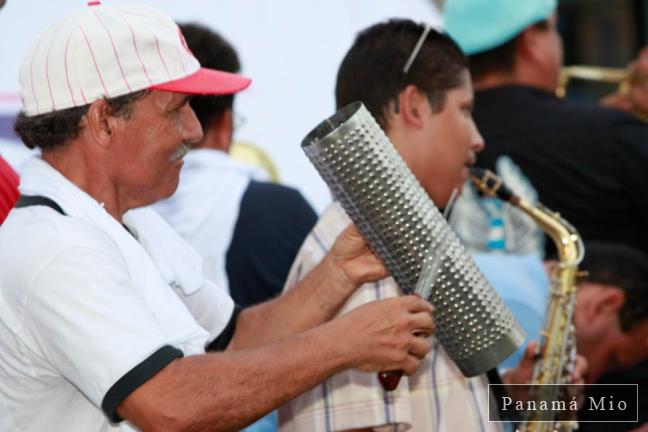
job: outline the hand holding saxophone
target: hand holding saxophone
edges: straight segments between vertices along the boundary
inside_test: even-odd
[[[529,386],[524,384],[530,384],[533,376],[534,369],[539,358],[539,345],[537,341],[530,341],[525,350],[523,357],[516,367],[507,371],[502,377],[503,383],[507,386],[506,390],[509,396],[514,400],[519,400],[525,402],[530,400]],[[570,384],[566,386],[565,394],[563,398],[568,401],[575,397],[580,406],[584,388],[585,381],[584,377],[587,370],[587,362],[584,356],[576,354],[568,380]]]
[[[583,393],[585,389],[584,384],[586,384],[585,377],[588,365],[586,358],[579,354],[577,354],[573,365],[573,369],[571,372],[571,384],[567,388],[567,393],[566,397],[570,399],[575,397],[579,406],[581,406],[585,395]]]

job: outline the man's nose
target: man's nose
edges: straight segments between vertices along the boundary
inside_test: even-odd
[[[473,120],[473,126],[472,143],[471,147],[476,153],[481,151],[483,150],[485,146],[485,142],[476,125]]]
[[[195,113],[191,107],[188,105],[184,108],[186,111],[183,116],[184,121],[183,128],[183,137],[185,141],[192,143],[197,143],[202,141],[203,137],[203,131]]]

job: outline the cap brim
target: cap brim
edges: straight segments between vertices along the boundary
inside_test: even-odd
[[[212,69],[202,68],[195,73],[180,79],[164,83],[151,86],[150,89],[181,93],[208,95],[222,95],[233,94],[245,89],[250,85],[252,79],[236,74]]]

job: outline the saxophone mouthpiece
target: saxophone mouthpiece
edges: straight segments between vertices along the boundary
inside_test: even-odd
[[[520,199],[502,182],[502,180],[490,170],[474,167],[470,167],[469,170],[471,179],[479,191],[486,196],[499,198],[503,201],[510,202],[514,204]]]

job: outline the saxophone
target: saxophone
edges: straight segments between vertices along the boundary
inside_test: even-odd
[[[556,213],[539,203],[534,205],[517,196],[491,171],[471,167],[471,179],[481,193],[488,196],[494,196],[515,206],[533,219],[554,242],[558,252],[559,262],[552,269],[550,275],[550,299],[547,305],[538,354],[538,360],[534,368],[530,397],[535,406],[539,406],[541,401],[558,401],[565,396],[564,392],[571,381],[571,371],[574,367],[575,355],[575,332],[572,322],[576,290],[575,282],[578,275],[578,266],[584,255],[584,248],[582,240],[575,228]],[[557,416],[554,410],[536,410],[524,419],[517,429],[522,432],[567,432],[576,429],[578,425],[574,418],[575,413]]]

